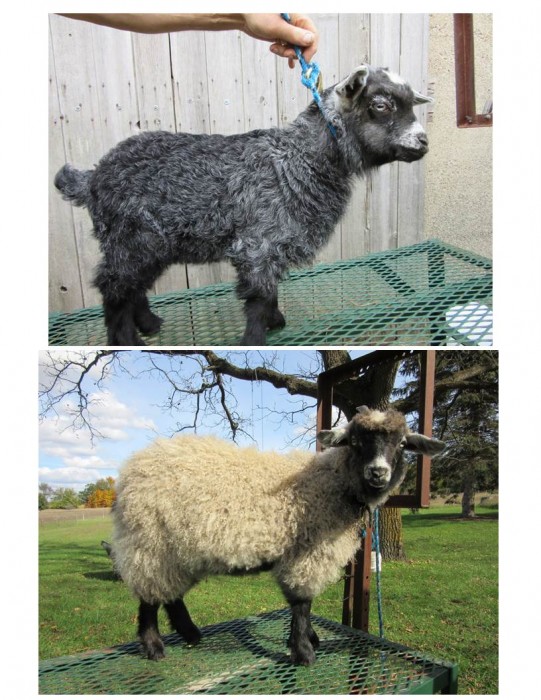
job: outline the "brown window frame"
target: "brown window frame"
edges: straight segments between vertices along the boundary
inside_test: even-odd
[[[454,14],[455,73],[456,83],[456,99],[457,127],[462,128],[489,127],[493,125],[492,104],[485,114],[476,114],[475,83],[474,49],[473,14]]]

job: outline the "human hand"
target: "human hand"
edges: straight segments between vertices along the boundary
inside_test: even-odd
[[[292,45],[296,45],[301,48],[304,59],[310,63],[317,50],[319,38],[318,31],[310,18],[304,15],[294,13],[290,15],[291,22],[286,21],[278,14],[269,14],[255,13],[243,15],[244,23],[243,31],[254,38],[272,42],[269,50],[277,55],[288,58],[289,67],[294,68],[296,55]]]

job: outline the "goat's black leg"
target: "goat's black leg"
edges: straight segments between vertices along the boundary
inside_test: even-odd
[[[178,598],[171,603],[164,604],[169,620],[173,629],[183,637],[189,645],[194,645],[198,644],[201,638],[201,632],[193,622],[182,598]]]
[[[105,321],[107,329],[108,346],[137,346],[145,344],[139,335],[135,323],[135,310],[133,301],[126,299],[111,301],[104,297],[103,304]]]
[[[316,657],[314,649],[319,648],[319,639],[311,625],[310,618],[311,600],[307,600],[289,599],[292,614],[291,631],[288,644],[291,648],[291,659],[294,664],[301,665],[310,665],[314,662]]]
[[[286,324],[285,318],[281,312],[278,307],[278,301],[277,296],[273,297],[271,302],[268,322],[268,326],[269,330],[278,329],[283,328]]]
[[[146,290],[150,288],[154,281],[163,270],[163,266],[153,261],[141,261],[135,256],[130,257],[126,251],[126,257],[121,266],[117,261],[112,264],[106,256],[97,267],[94,283],[102,295],[105,321],[108,333],[108,344],[115,346],[145,345],[137,330],[138,327],[144,334],[152,334],[159,331],[161,319],[150,311]]]
[[[158,613],[159,605],[147,603],[141,599],[139,607],[138,626],[138,635],[144,649],[145,654],[149,660],[159,660],[165,656],[164,645],[159,634],[158,623]]]
[[[112,271],[105,258],[97,267],[94,283],[101,293],[103,300],[103,309],[105,322],[107,329],[107,344],[113,346],[145,345],[138,333],[135,323],[135,309],[137,300],[141,298],[140,290],[145,290],[142,286],[138,288],[124,282],[118,271],[113,267]]]
[[[282,328],[285,326],[285,318],[278,308],[277,296],[266,298],[257,296],[246,299],[245,305],[246,325],[245,332],[241,341],[241,345],[250,345],[257,346],[266,344],[266,336],[267,330]]]
[[[256,296],[247,299],[245,303],[246,327],[243,337],[241,341],[241,345],[250,345],[257,346],[266,345],[266,334],[271,310],[269,300],[261,297]]]
[[[138,329],[144,334],[151,335],[158,333],[162,324],[162,319],[151,311],[150,308],[147,296],[144,292],[141,292],[136,295],[134,302],[134,322]]]
[[[240,267],[236,268],[238,273],[237,296],[245,301],[246,328],[241,341],[241,345],[250,345],[257,346],[266,344],[266,335],[268,329],[282,328],[285,324],[285,318],[278,308],[278,298],[276,285],[268,282],[274,281],[280,277],[279,271],[275,270],[274,275],[270,281],[268,275],[257,275],[254,270]]]

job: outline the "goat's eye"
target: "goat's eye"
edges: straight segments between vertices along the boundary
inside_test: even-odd
[[[407,442],[406,438],[403,438],[399,444],[399,448],[402,449],[404,449],[407,443]]]
[[[386,100],[381,99],[377,99],[372,102],[371,107],[372,111],[378,114],[378,115],[382,115],[391,112],[391,104]]]
[[[360,445],[360,441],[359,440],[356,436],[352,435],[350,438],[350,445],[354,447],[356,447]]]

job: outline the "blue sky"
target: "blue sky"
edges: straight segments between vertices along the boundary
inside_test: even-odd
[[[178,425],[191,425],[195,409],[191,400],[172,412],[164,409],[170,387],[155,373],[149,373],[150,365],[146,354],[135,351],[121,355],[127,372],[110,374],[101,386],[97,386],[98,371],[91,372],[84,385],[90,395],[93,424],[102,436],[91,439],[87,429],[73,427],[70,411],[75,402],[73,397],[64,401],[39,422],[39,460],[38,481],[47,483],[54,488],[69,487],[79,490],[100,478],[118,475],[119,468],[130,454],[146,445],[158,436],[174,434]],[[256,443],[261,449],[282,451],[296,447],[313,449],[314,430],[310,431],[307,438],[301,438],[305,428],[315,424],[315,409],[291,416],[291,420],[282,420],[274,412],[299,410],[302,399],[312,405],[313,400],[290,396],[285,390],[278,390],[265,382],[249,382],[227,379],[233,400],[228,403],[249,421],[244,427],[251,437],[238,435],[238,444]],[[316,367],[316,351],[282,350],[284,351],[250,353],[250,366],[260,365],[263,359],[276,355],[278,369],[294,374],[301,368]],[[213,412],[203,418],[199,433],[211,433],[230,438],[230,433]],[[181,374],[185,379],[196,372],[196,363],[183,357]],[[46,380],[45,367],[48,363],[46,352],[40,355],[40,383]],[[56,359],[67,356],[68,350],[52,351]],[[232,360],[243,361],[244,353],[233,354]],[[167,359],[153,358],[161,366],[165,366]],[[352,351],[353,358],[367,351]]]

